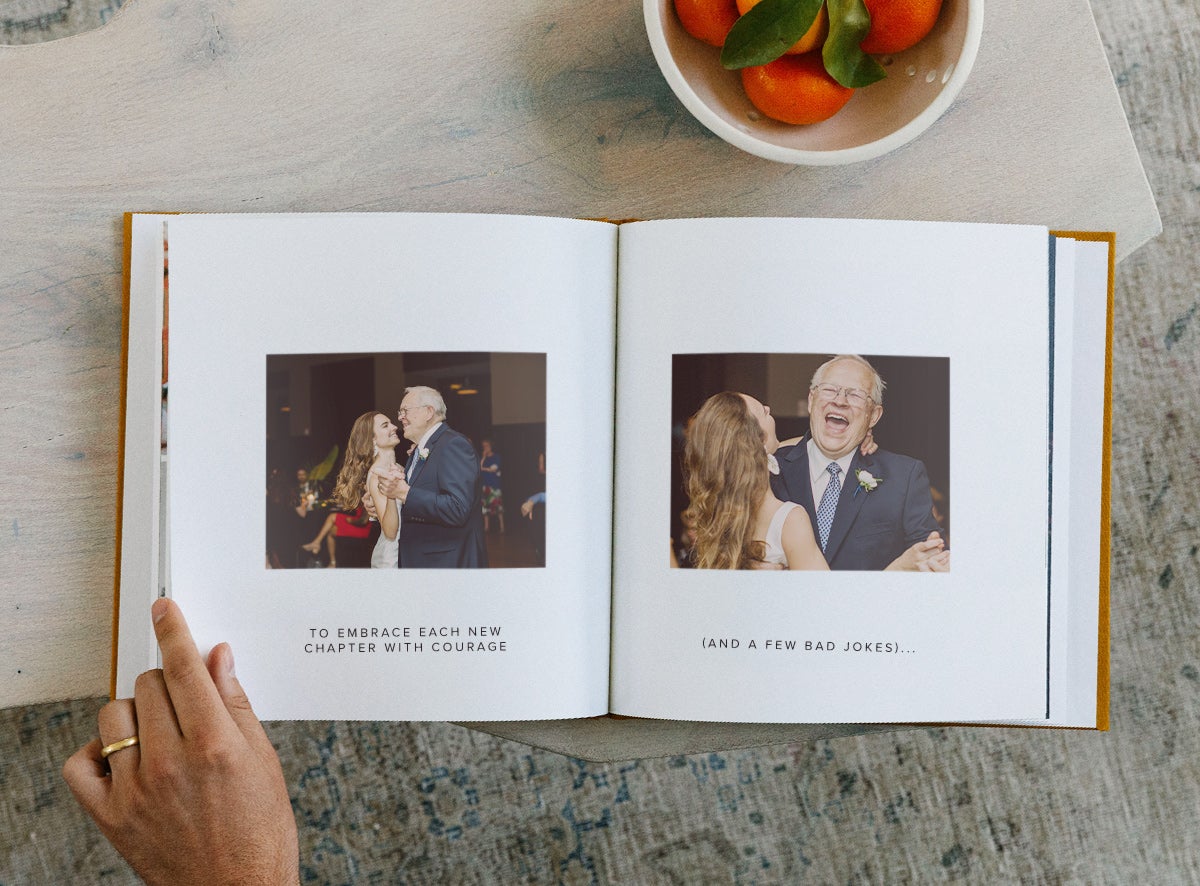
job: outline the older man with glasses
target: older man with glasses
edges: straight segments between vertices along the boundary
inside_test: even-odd
[[[916,542],[942,543],[932,509],[930,483],[922,461],[880,449],[864,457],[859,447],[883,414],[883,381],[870,363],[858,355],[838,355],[820,366],[814,374],[808,396],[810,431],[798,444],[777,450],[779,474],[771,478],[776,497],[801,504],[807,511],[826,559],[832,570],[882,570]]]
[[[398,415],[403,434],[414,446],[403,471],[381,479],[380,488],[388,497],[396,499],[400,507],[400,547],[399,564],[401,568],[483,568],[489,565],[482,523],[482,488],[479,458],[468,439],[445,424],[446,402],[435,388],[423,386],[407,387]]]

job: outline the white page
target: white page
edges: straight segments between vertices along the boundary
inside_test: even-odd
[[[1101,617],[1101,550],[1105,388],[1109,311],[1108,295],[1110,246],[1107,242],[1081,241],[1065,237],[1056,239],[1055,399],[1051,622],[1051,716],[1047,719],[1002,721],[1004,725],[1032,725],[1095,729],[1099,722],[1098,693],[1099,659],[1108,652],[1099,646]]]
[[[622,227],[614,613],[613,710],[626,715],[721,721],[924,721],[1046,717],[1047,647],[1048,234],[1044,228],[826,220],[733,220],[641,223]],[[949,440],[953,509],[952,570],[949,574],[860,572],[720,573],[669,569],[664,549],[670,518],[670,427],[673,354],[742,352],[781,354],[859,353],[949,358]],[[894,643],[899,652],[841,652],[845,643]],[[706,648],[704,638],[738,639],[739,648]],[[833,641],[836,652],[805,650],[803,644]],[[794,650],[766,649],[766,640],[794,641]]]
[[[1107,649],[1100,649],[1101,585],[1102,482],[1104,469],[1105,431],[1104,427],[1106,362],[1111,344],[1108,338],[1111,245],[1105,242],[1075,241],[1075,308],[1073,322],[1075,346],[1072,351],[1073,427],[1069,467],[1071,481],[1070,528],[1067,553],[1071,567],[1069,595],[1071,602],[1067,633],[1071,644],[1068,671],[1071,690],[1066,710],[1053,716],[1056,725],[1094,727],[1099,717],[1097,691],[1099,661],[1102,654],[1107,661]]]
[[[117,616],[119,627],[115,682],[116,697],[132,697],[136,676],[159,664],[148,609],[159,592],[159,527],[162,474],[160,467],[162,350],[160,345],[163,321],[163,216],[135,215],[130,222],[130,289],[139,297],[131,298],[128,322],[127,387],[121,527],[121,567]]]
[[[611,451],[615,228],[600,223],[496,216],[392,215],[182,216],[169,220],[171,292],[171,593],[180,602],[202,649],[229,640],[235,651],[239,676],[263,719],[523,719],[596,715],[607,710],[610,502]],[[533,352],[546,354],[547,498],[564,505],[549,514],[546,568],[469,570],[264,569],[265,369],[267,355],[404,353],[417,351]],[[337,631],[410,628],[406,642],[423,644],[421,652],[387,653],[378,639],[373,651],[317,654],[304,651],[307,642],[350,643]],[[458,628],[463,642],[472,626],[498,627],[506,651],[443,654],[432,649],[439,637],[419,637],[420,628]],[[519,502],[508,503],[508,521],[519,521]]]
[[[1068,629],[1071,598],[1073,560],[1069,555],[1069,541],[1073,519],[1071,455],[1076,436],[1100,432],[1087,427],[1077,427],[1075,423],[1074,370],[1076,282],[1075,277],[1075,240],[1055,237],[1054,360],[1054,383],[1052,445],[1051,594],[1050,601],[1050,720],[1063,715],[1070,709],[1074,689],[1070,676],[1070,633]]]

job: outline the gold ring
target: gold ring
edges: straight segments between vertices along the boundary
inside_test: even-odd
[[[117,751],[133,746],[138,745],[139,739],[137,735],[133,735],[105,746],[101,748],[100,753],[101,757],[105,759]]]

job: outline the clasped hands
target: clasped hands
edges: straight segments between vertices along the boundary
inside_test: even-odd
[[[933,530],[925,540],[914,544],[902,556],[900,563],[901,569],[929,572],[950,572],[950,551],[945,549],[945,543],[938,532]]]
[[[924,541],[918,542],[909,547],[899,559],[893,564],[893,568],[903,571],[950,572],[950,551],[945,549],[945,544],[939,533],[934,530]],[[781,564],[760,562],[752,565],[752,569],[771,570],[779,570],[787,568]]]
[[[411,485],[407,482],[404,468],[398,464],[385,468],[372,468],[371,470],[379,479],[378,483],[380,492],[389,499],[395,499],[402,504],[406,501]],[[362,502],[369,516],[374,519],[378,519],[378,514],[371,495],[367,492],[363,497]]]

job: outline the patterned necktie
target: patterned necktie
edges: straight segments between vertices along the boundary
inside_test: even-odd
[[[841,469],[837,462],[830,462],[826,469],[830,476],[816,513],[818,535],[821,549],[824,553],[827,544],[841,486],[839,479]]]

